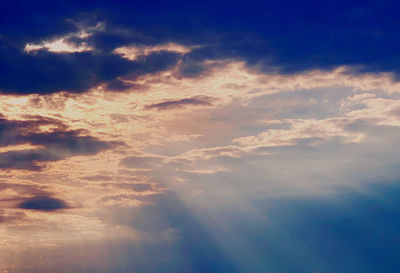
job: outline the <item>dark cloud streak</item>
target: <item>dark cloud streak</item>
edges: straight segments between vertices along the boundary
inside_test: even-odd
[[[30,144],[36,146],[36,149],[14,150],[0,153],[0,169],[16,169],[39,170],[42,168],[42,163],[59,160],[76,155],[93,155],[97,153],[113,147],[122,143],[102,141],[92,136],[88,136],[86,131],[82,130],[71,130],[60,121],[38,117],[34,120],[12,120],[0,119],[0,147],[4,147],[22,144]],[[53,127],[52,131],[41,131],[41,126],[47,126],[49,125]]]
[[[171,100],[153,104],[146,106],[146,109],[169,110],[174,109],[186,106],[210,106],[215,100],[216,99],[211,97],[205,96],[195,96],[190,98],[185,98],[177,100]]]
[[[37,196],[24,201],[18,204],[18,207],[24,209],[30,210],[49,211],[53,211],[65,209],[70,208],[70,206],[64,201],[60,199],[51,197],[49,196]]]

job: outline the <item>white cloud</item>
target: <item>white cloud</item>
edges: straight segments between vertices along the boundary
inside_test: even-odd
[[[83,40],[89,37],[95,32],[102,31],[105,27],[104,23],[100,22],[94,26],[90,27],[84,27],[79,31],[75,33],[71,33],[64,36],[51,39],[43,41],[39,43],[27,43],[24,48],[24,52],[31,53],[40,50],[46,50],[50,52],[60,53],[64,53],[83,52],[96,50],[87,44],[88,43]],[[74,38],[81,41],[78,42],[73,42],[70,40]]]
[[[127,46],[121,47],[114,49],[113,53],[116,54],[120,55],[123,57],[132,61],[135,60],[141,56],[145,56],[149,55],[154,52],[164,51],[173,52],[181,54],[185,54],[191,51],[191,50],[196,47],[189,47],[185,46],[175,43],[170,42],[170,43],[163,44],[152,46]]]

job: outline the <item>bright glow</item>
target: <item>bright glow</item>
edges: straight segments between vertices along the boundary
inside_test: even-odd
[[[92,51],[93,49],[94,48],[90,47],[85,43],[83,43],[79,45],[78,46],[67,42],[64,38],[61,38],[61,39],[50,41],[43,42],[39,44],[26,44],[24,50],[28,53],[35,51],[44,49],[50,51],[50,52],[63,53],[68,53],[79,52]]]
[[[99,21],[95,26],[89,27],[81,27],[81,30],[75,33],[71,33],[64,36],[53,39],[43,41],[39,43],[27,43],[24,48],[24,51],[28,53],[34,52],[40,50],[46,50],[51,52],[60,53],[66,53],[83,52],[96,50],[87,44],[84,39],[88,38],[95,32],[101,31],[105,30],[105,24]],[[82,39],[83,41],[77,43],[73,43],[67,40],[74,38]]]
[[[116,48],[113,52],[120,55],[125,58],[133,61],[134,60],[141,56],[145,56],[149,55],[154,52],[162,51],[177,52],[175,53],[185,54],[189,52],[194,48],[197,48],[195,47],[188,47],[174,43],[170,43],[153,46],[137,46],[139,47],[132,46],[128,46]]]

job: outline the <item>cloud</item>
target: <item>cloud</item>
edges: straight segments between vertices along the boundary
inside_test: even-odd
[[[24,49],[27,53],[36,52],[36,51],[44,49],[49,51],[50,52],[65,53],[82,52],[94,50],[83,43],[81,45],[77,45],[79,46],[67,42],[66,39],[59,39],[53,41],[43,42],[40,44],[26,44],[25,48]]]
[[[77,6],[69,0],[70,9],[65,13],[61,10],[69,5],[62,0],[58,9],[55,4],[33,6],[25,1],[31,11],[18,13],[12,6],[0,19],[0,89],[7,94],[39,93],[32,96],[1,96],[1,111],[9,116],[0,118],[0,167],[3,171],[0,184],[1,206],[6,211],[0,222],[17,223],[12,211],[26,212],[26,219],[0,232],[0,253],[7,247],[19,244],[10,251],[25,249],[29,245],[51,245],[54,250],[67,238],[67,244],[82,244],[82,239],[121,237],[138,238],[154,245],[157,240],[172,240],[179,252],[173,260],[161,255],[151,261],[151,252],[143,252],[147,263],[134,269],[145,271],[198,272],[263,272],[269,263],[277,265],[270,270],[308,271],[306,266],[299,269],[296,265],[313,265],[316,271],[330,271],[309,257],[305,249],[315,241],[301,240],[301,233],[318,237],[318,225],[300,225],[301,232],[295,233],[296,221],[287,226],[274,224],[294,218],[279,210],[273,219],[267,212],[269,203],[258,211],[252,206],[260,200],[285,196],[305,196],[336,192],[338,187],[364,186],[367,182],[397,181],[399,177],[399,83],[393,82],[391,73],[354,75],[366,71],[382,71],[398,73],[396,43],[398,19],[385,12],[386,19],[370,16],[390,8],[391,4],[365,3],[365,10],[343,1],[323,4],[299,1],[288,6],[283,3],[213,3],[212,8],[194,3],[142,3],[111,5],[102,0]],[[87,16],[91,22],[105,22],[104,29],[83,36],[78,33],[93,23],[67,23]],[[70,207],[64,200],[86,208],[65,214],[46,214],[39,211],[55,211]],[[74,263],[85,272],[87,257],[76,254],[78,261],[58,254],[66,264]],[[121,252],[118,268],[101,270],[124,272],[129,256],[142,257]],[[150,269],[160,257],[170,266]],[[302,241],[289,251],[285,248],[293,239]],[[305,222],[310,223],[324,212],[322,208]],[[98,216],[109,209],[111,213],[102,219]],[[168,202],[168,190],[177,194]],[[212,249],[207,262],[201,257]],[[27,114],[56,117],[63,121]],[[216,254],[219,248],[229,259]],[[94,6],[99,17],[92,20]],[[229,212],[238,217],[229,222]],[[283,231],[291,229],[285,234],[264,231]],[[121,147],[115,141],[123,141],[127,144]],[[295,211],[302,218],[307,212]],[[321,208],[317,202],[308,207]],[[331,248],[313,253],[317,256]],[[5,28],[2,22],[14,22]],[[346,216],[333,225],[335,229]],[[5,262],[17,260],[12,255]],[[286,263],[287,254],[294,258]],[[185,265],[174,270],[180,262]],[[61,90],[66,92],[46,95]]]
[[[37,196],[24,201],[18,204],[18,208],[29,210],[49,211],[53,211],[65,209],[70,208],[70,206],[64,201],[60,199],[51,197],[49,196]]]
[[[109,186],[120,189],[133,191],[134,192],[142,192],[149,191],[153,189],[152,185],[148,183],[103,183],[100,185],[105,186]]]
[[[95,50],[94,48],[89,46],[85,40],[96,32],[104,30],[104,24],[100,22],[93,26],[87,26],[79,30],[79,32],[73,33],[60,37],[58,37],[52,40],[43,41],[40,43],[27,43],[24,48],[24,51],[28,53],[34,53],[39,50],[46,50],[50,52],[63,53],[83,52],[87,51],[91,51]]]
[[[169,10],[160,5],[123,3],[119,8],[102,0],[82,5],[63,2],[58,6],[46,1],[51,13],[39,9],[31,3],[25,1],[4,4],[1,10],[9,10],[7,14],[2,14],[0,49],[1,74],[0,89],[3,93],[25,94],[30,93],[51,93],[59,91],[80,92],[131,73],[146,74],[165,69],[166,65],[154,66],[148,57],[156,53],[165,52],[157,57],[160,63],[177,64],[167,56],[183,56],[181,76],[193,77],[207,70],[207,61],[226,60],[241,61],[264,72],[295,73],[316,69],[328,70],[345,65],[351,67],[350,73],[371,72],[392,72],[399,75],[398,63],[399,59],[396,49],[399,40],[396,34],[399,27],[396,11],[396,1],[371,1],[362,6],[340,0],[334,5],[329,3],[324,5],[307,1],[289,2],[294,12],[287,11],[288,3],[239,3],[204,5],[186,5],[173,1]],[[116,51],[129,56],[132,61],[112,52]],[[23,19],[17,20],[8,14],[17,14]],[[27,45],[30,50],[31,54],[26,54],[24,49]],[[220,21],[221,14],[231,14]],[[102,28],[96,28],[100,21]],[[129,48],[135,51],[129,55]],[[361,45],[351,47],[346,44]]]
[[[38,195],[36,196],[47,194],[47,191],[48,187],[46,186],[33,184],[17,183],[11,183],[3,181],[2,181],[0,185],[0,192],[2,192],[10,189],[17,193],[17,194],[21,196],[24,195]]]
[[[241,144],[241,145],[254,147],[261,146],[268,147],[278,146],[295,145],[300,142],[305,141],[310,144],[316,144],[330,140],[328,139],[341,138],[345,142],[360,142],[364,136],[363,133],[357,132],[349,132],[345,130],[344,125],[355,122],[346,118],[333,118],[331,119],[325,119],[321,120],[311,119],[307,120],[303,119],[291,120],[283,120],[290,125],[290,129],[270,129],[255,136],[250,136],[233,139],[232,142]]]
[[[179,108],[186,106],[211,106],[215,100],[216,99],[211,97],[198,95],[190,98],[186,98],[175,100],[169,100],[162,102],[154,104],[148,105],[144,108],[148,109],[167,110],[169,110]]]
[[[106,88],[106,90],[113,91],[122,91],[130,89],[140,90],[144,89],[144,87],[138,84],[133,83],[128,81],[125,81],[120,79],[116,79],[107,83]]]
[[[113,178],[109,176],[103,175],[95,175],[91,176],[88,176],[82,177],[83,179],[91,181],[108,181],[113,180]]]
[[[169,52],[173,52],[181,54],[185,54],[191,51],[191,49],[181,45],[173,43],[168,43],[166,44],[162,44],[154,46],[140,46],[122,47],[114,49],[113,52],[122,56],[132,61],[144,56],[147,56],[154,52],[165,51]]]
[[[99,199],[99,203],[101,203],[110,206],[119,206],[123,207],[136,206],[141,206],[150,204],[158,197],[163,194],[157,193],[147,194],[145,195],[133,194],[123,193],[125,194],[106,195],[102,197]]]
[[[0,169],[16,169],[39,170],[42,168],[41,163],[60,160],[71,156],[82,155],[93,155],[97,153],[108,149],[118,144],[115,142],[104,142],[94,137],[88,136],[84,130],[70,130],[62,122],[48,118],[36,117],[36,119],[26,120],[8,120],[4,118],[0,120],[0,147],[4,147],[10,149],[0,153]],[[22,149],[17,147],[21,144],[29,144],[34,146],[26,148],[24,145]],[[14,147],[18,148],[13,150]]]
[[[15,212],[7,213],[2,210],[0,210],[0,224],[8,224],[20,221],[24,219],[26,215],[25,214],[25,213],[18,211],[20,212]]]
[[[120,165],[128,168],[141,169],[150,169],[153,167],[160,165],[163,161],[164,158],[159,156],[152,156],[148,155],[150,156],[133,156],[127,157],[123,159],[120,161]]]
[[[159,52],[155,52],[137,61],[131,61],[115,54],[99,52],[49,52],[45,50],[39,50],[32,54],[27,54],[12,46],[0,39],[0,62],[4,63],[0,70],[1,77],[0,84],[0,92],[6,94],[47,94],[62,91],[75,93],[79,93],[122,76],[130,74],[130,78],[135,78],[141,75],[164,70],[175,64],[178,60],[180,55],[175,53],[171,53],[166,51]]]

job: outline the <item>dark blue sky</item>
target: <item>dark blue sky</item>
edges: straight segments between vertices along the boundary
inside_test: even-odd
[[[277,71],[281,73],[295,73],[312,69],[330,69],[344,65],[352,66],[351,74],[369,71],[398,73],[399,49],[398,18],[400,5],[397,1],[236,1],[206,2],[154,1],[150,2],[136,1],[119,1],[115,3],[108,1],[2,1],[1,6],[2,14],[0,19],[2,76],[0,88],[4,93],[50,93],[62,90],[81,92],[96,85],[133,72],[137,75],[167,68],[178,60],[170,54],[159,54],[137,62],[130,62],[110,53],[113,49],[126,45],[154,45],[171,41],[186,45],[203,45],[184,56],[181,71],[183,77],[193,77],[205,71],[201,61],[228,59],[243,60],[250,66],[254,66],[263,71]],[[101,21],[107,23],[107,30],[95,34],[84,40],[95,48],[96,52],[61,54],[41,51],[33,55],[24,55],[23,48],[27,42],[33,43],[63,35],[77,30],[77,21],[82,26],[92,26]],[[79,38],[70,40],[79,44]]]

